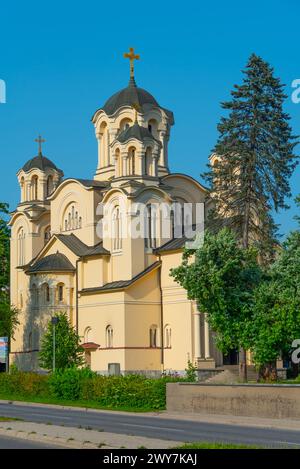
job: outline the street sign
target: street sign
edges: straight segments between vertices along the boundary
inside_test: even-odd
[[[8,337],[0,337],[0,363],[5,364],[7,364],[8,358]]]

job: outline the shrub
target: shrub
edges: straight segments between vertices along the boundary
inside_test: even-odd
[[[29,372],[22,372],[15,370],[11,374],[5,373],[0,373],[0,394],[4,394],[19,395],[27,397],[32,396],[36,396],[43,397],[49,395],[48,376],[38,374]]]
[[[90,382],[95,373],[88,368],[78,369],[74,367],[58,370],[50,376],[49,381],[49,386],[51,395],[57,398],[61,399],[72,400],[76,400],[80,398],[81,392],[81,388],[84,381]]]
[[[186,381],[191,382],[196,382],[197,380],[197,367],[189,360],[188,359],[188,364],[186,370],[185,368],[186,376]]]

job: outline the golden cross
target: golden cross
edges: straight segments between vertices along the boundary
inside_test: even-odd
[[[130,78],[134,79],[134,60],[138,60],[140,59],[140,55],[135,55],[134,50],[134,48],[129,48],[130,53],[124,53],[124,58],[128,58],[130,61]]]
[[[42,143],[46,142],[45,141],[40,135],[36,140],[35,138],[35,143],[36,141],[39,145],[39,155],[42,155]]]

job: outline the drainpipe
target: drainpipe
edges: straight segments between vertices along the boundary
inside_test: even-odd
[[[160,317],[161,335],[161,371],[163,374],[164,370],[164,319],[163,300],[163,294],[161,277],[162,269],[162,265],[160,265],[159,272],[159,287],[160,291],[161,307]],[[159,260],[161,264],[161,256],[159,253]]]

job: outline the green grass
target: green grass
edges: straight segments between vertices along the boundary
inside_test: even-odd
[[[124,407],[120,406],[116,407],[104,406],[99,405],[99,403],[95,401],[78,400],[74,401],[62,400],[62,399],[31,396],[30,397],[26,396],[19,395],[5,394],[0,393],[0,399],[12,401],[22,401],[32,403],[39,403],[59,405],[64,406],[68,406],[89,408],[102,410],[119,411],[130,412],[134,413],[151,412],[158,412],[158,409],[149,409],[149,407],[141,408]]]
[[[258,446],[252,445],[248,445],[232,444],[213,442],[214,443],[208,442],[197,442],[193,443],[188,443],[181,446],[174,448],[177,449],[262,449],[264,448]]]

